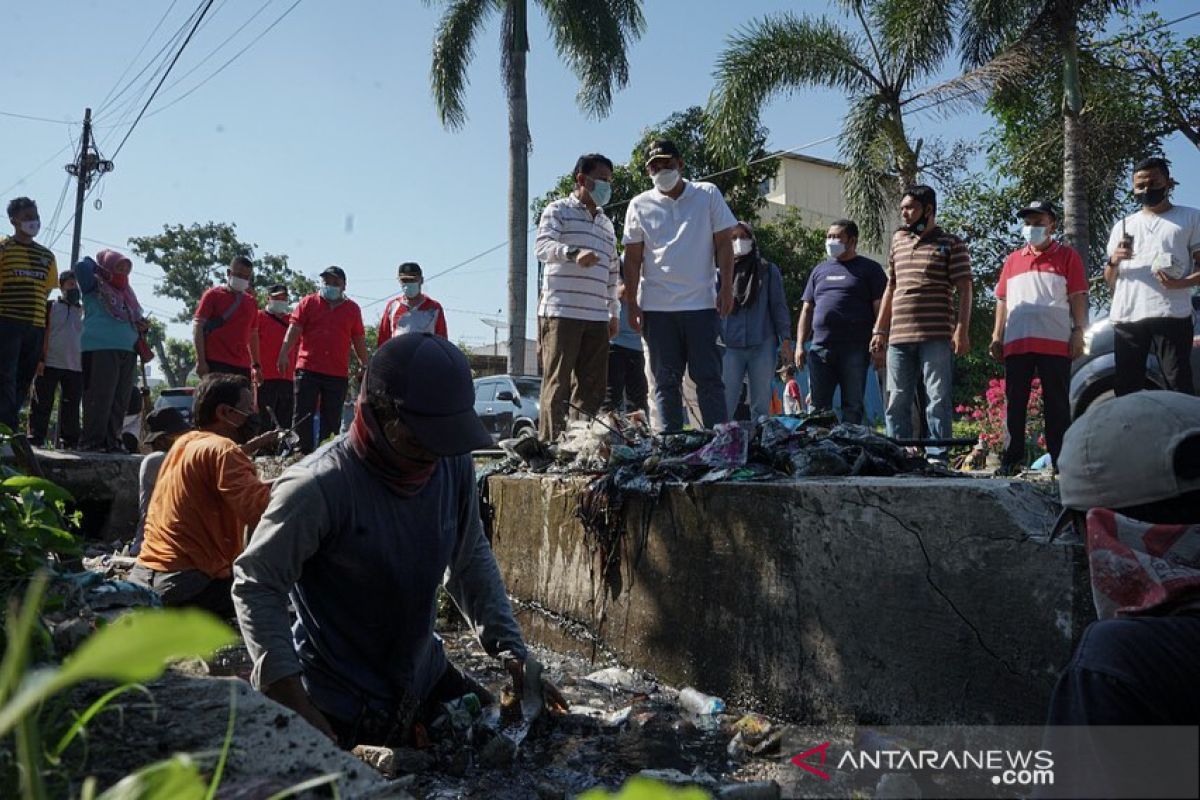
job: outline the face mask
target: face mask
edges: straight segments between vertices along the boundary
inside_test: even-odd
[[[125,289],[128,285],[129,277],[127,273],[120,273],[112,272],[109,282],[115,289]]]
[[[412,299],[421,294],[421,282],[407,282],[402,284],[402,291],[406,298]]]
[[[252,413],[248,414],[239,409],[234,409],[235,413],[245,415],[243,422],[237,427],[235,439],[239,444],[243,444],[254,438],[260,432],[260,418],[258,414]]]
[[[598,206],[604,206],[611,200],[611,185],[609,182],[600,180],[593,180],[593,187],[588,191],[594,203]]]
[[[331,302],[335,302],[341,299],[343,290],[339,287],[327,285],[320,287],[320,296],[324,299]]]
[[[680,174],[678,170],[672,169],[663,169],[652,176],[652,180],[656,188],[661,192],[666,193],[675,188],[680,179]]]
[[[1039,246],[1045,242],[1048,237],[1045,226],[1031,226],[1027,225],[1022,227],[1022,235],[1026,242],[1035,247]]]
[[[1163,202],[1167,195],[1168,190],[1167,187],[1158,187],[1139,192],[1134,192],[1134,199],[1143,206],[1148,208],[1156,206]]]
[[[73,305],[79,305],[81,298],[81,290],[77,288],[67,289],[64,296],[67,303]]]
[[[828,256],[833,259],[837,259],[844,254],[846,247],[844,243],[837,239],[827,239],[825,242],[825,249]]]
[[[228,279],[229,288],[236,292],[244,292],[250,285],[249,279],[236,276],[230,276]]]
[[[31,237],[36,237],[40,230],[40,220],[38,219],[22,221],[20,225],[22,232]]]
[[[925,231],[927,227],[928,213],[925,213],[915,222],[904,227],[911,233],[919,235]]]
[[[747,255],[753,250],[753,242],[748,239],[739,238],[732,240],[732,246],[735,257],[742,257]]]
[[[289,303],[284,300],[275,300],[273,299],[268,301],[267,307],[269,313],[280,315],[288,313],[289,309]]]

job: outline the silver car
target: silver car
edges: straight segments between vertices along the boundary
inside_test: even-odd
[[[495,375],[475,379],[475,411],[495,441],[522,435],[536,435],[539,421],[541,380],[537,377],[517,377],[506,375]]]

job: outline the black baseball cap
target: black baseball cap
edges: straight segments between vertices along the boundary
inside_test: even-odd
[[[492,446],[493,441],[474,410],[475,394],[471,372],[466,357],[459,348],[445,339],[430,333],[407,333],[389,339],[372,357],[367,368],[366,385],[368,392],[378,392],[391,398],[400,412],[402,420],[423,447],[440,456],[456,456]]]
[[[288,292],[286,285],[277,283],[270,286],[267,291],[268,296],[271,296],[279,294],[287,294]]]
[[[645,165],[648,167],[651,162],[660,158],[682,158],[681,153],[673,141],[665,139],[659,139],[652,141],[648,150]]]
[[[190,427],[178,409],[169,406],[152,410],[146,417],[146,425],[148,432],[144,439],[147,444],[151,444],[162,436],[179,434],[189,431]]]
[[[398,276],[413,276],[421,278],[423,274],[421,266],[415,262],[405,262],[399,265],[398,272]]]
[[[346,280],[346,274],[343,269],[337,266],[329,266],[320,273],[320,277],[332,276],[341,279],[344,283]]]
[[[1059,218],[1057,210],[1053,203],[1043,200],[1039,200],[1030,203],[1017,212],[1018,219],[1023,219],[1026,214],[1037,213],[1044,213],[1048,214],[1056,220]]]

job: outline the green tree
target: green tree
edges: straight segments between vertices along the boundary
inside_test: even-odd
[[[708,120],[705,108],[694,106],[672,114],[660,122],[645,129],[634,146],[627,164],[615,163],[612,185],[614,201],[604,209],[613,221],[619,243],[622,235],[625,209],[631,198],[653,186],[644,166],[650,143],[655,139],[664,138],[672,140],[680,149],[688,175],[693,178],[709,180],[719,188],[737,218],[752,221],[757,220],[758,211],[765,203],[761,190],[762,183],[776,175],[779,159],[771,157],[765,149],[768,133],[764,127],[759,126],[746,150],[738,152],[735,160],[739,167],[724,169],[715,149],[706,138]],[[574,174],[564,174],[550,191],[533,201],[531,208],[535,221],[550,202],[564,196],[574,190]]]
[[[840,149],[847,168],[845,185],[847,214],[859,222],[865,246],[882,246],[893,226],[895,205],[901,186],[916,182],[921,171],[921,141],[911,142],[904,113],[927,96],[920,88],[934,76],[954,47],[953,12],[949,4],[900,2],[896,0],[837,0],[854,29],[827,18],[786,12],[754,21],[730,38],[716,66],[716,86],[710,105],[709,140],[720,143],[728,155],[744,150],[755,134],[762,106],[775,94],[790,94],[807,87],[823,87],[843,91],[851,107],[841,126]]]
[[[781,271],[791,319],[793,327],[798,320],[804,290],[813,268],[826,258],[824,246],[827,229],[807,227],[799,210],[789,207],[773,221],[755,227],[755,238],[760,253],[767,259],[778,265]]]
[[[432,92],[442,124],[449,129],[460,129],[466,121],[465,94],[468,81],[467,70],[473,58],[475,41],[484,26],[497,12],[501,15],[501,46],[502,76],[508,101],[509,121],[509,170],[508,219],[509,239],[508,334],[509,370],[517,375],[525,373],[524,342],[527,308],[529,203],[528,158],[531,145],[526,84],[526,55],[529,50],[528,7],[534,4],[543,11],[558,54],[579,79],[578,105],[590,116],[601,119],[610,109],[614,92],[627,84],[629,74],[627,52],[630,42],[639,38],[644,26],[640,0],[435,0],[445,9],[434,38],[431,72]]]
[[[188,376],[196,362],[195,351],[191,342],[168,337],[165,325],[162,321],[151,318],[147,338],[157,357],[159,368],[170,386],[185,386]]]
[[[298,295],[316,290],[314,282],[288,267],[287,256],[267,253],[255,259],[256,244],[243,242],[238,239],[235,224],[209,222],[189,225],[164,225],[162,234],[128,239],[133,253],[145,261],[160,266],[165,275],[154,287],[155,294],[181,301],[185,308],[173,321],[190,322],[203,292],[216,284],[225,282],[225,272],[230,260],[239,255],[251,258],[256,268],[256,283],[260,288],[275,283],[285,283]]]

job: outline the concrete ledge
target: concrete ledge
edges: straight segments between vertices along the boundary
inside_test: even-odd
[[[605,576],[575,514],[583,478],[497,477],[489,480],[496,513],[493,544],[510,592],[517,600],[579,624],[625,661],[680,685],[686,684],[793,719],[824,721],[853,717],[863,723],[1042,723],[1054,679],[1092,613],[1083,548],[1044,542],[1056,505],[1026,483],[995,480],[898,478],[815,479],[795,482],[692,485],[665,490],[657,502],[628,498],[618,565]],[[530,637],[555,646],[557,633],[544,623],[531,625]]]
[[[107,540],[128,539],[134,535],[138,518],[138,474],[143,456],[43,450],[34,450],[38,462],[47,478],[59,484],[72,493],[83,516],[82,531],[87,538]]]

